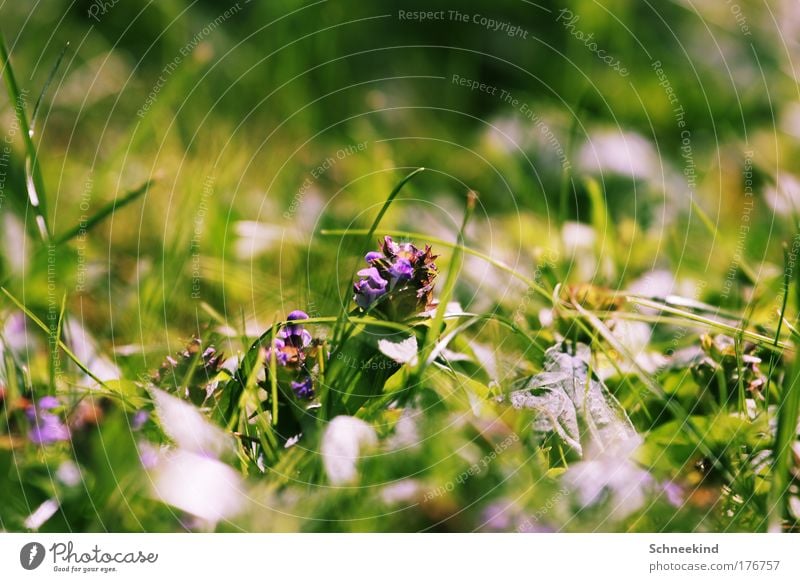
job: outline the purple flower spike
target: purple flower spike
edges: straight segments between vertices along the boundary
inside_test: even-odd
[[[372,251],[366,254],[365,259],[370,267],[357,272],[362,279],[354,283],[354,299],[359,308],[365,310],[370,309],[377,299],[388,293],[388,297],[374,311],[391,320],[402,319],[412,314],[429,308],[432,300],[432,292],[437,272],[435,262],[436,256],[432,254],[431,248],[428,244],[422,250],[409,242],[396,242],[387,235],[380,243],[378,251]]]
[[[306,330],[304,324],[309,318],[308,314],[300,310],[295,310],[288,314],[286,324],[281,327],[272,343],[265,351],[265,360],[264,364],[269,375],[273,358],[282,369],[276,370],[277,380],[282,388],[282,393],[287,393],[289,387],[296,398],[309,400],[314,398],[315,391],[312,376],[314,372],[315,360],[321,355],[323,342],[315,340],[310,332]]]
[[[274,351],[274,358],[279,366],[296,368],[302,366],[305,356],[305,349],[312,344],[312,337],[310,332],[306,330],[301,322],[310,318],[308,314],[300,310],[294,310],[287,317],[287,323],[278,333],[271,346],[265,350],[265,366],[270,367]]]
[[[307,399],[313,398],[314,394],[314,390],[312,378],[307,376],[299,381],[291,381],[291,387],[294,393],[298,398]]]

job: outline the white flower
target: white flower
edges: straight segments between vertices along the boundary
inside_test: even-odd
[[[800,211],[800,180],[796,177],[787,173],[779,173],[776,179],[776,187],[771,187],[766,190],[765,195],[766,200],[769,206],[778,214],[785,216]]]
[[[233,469],[220,461],[183,450],[175,450],[164,457],[153,472],[153,480],[154,496],[164,502],[212,523],[232,517],[242,510],[246,501],[246,495],[240,475]]]
[[[642,507],[655,486],[655,481],[650,473],[636,464],[631,458],[633,451],[641,442],[637,437],[624,442],[618,447],[604,451],[590,460],[579,462],[571,466],[564,475],[564,482],[576,495],[581,507],[587,507],[603,503],[608,512],[608,518],[612,521],[622,520]]]
[[[326,429],[322,439],[321,451],[323,464],[329,480],[334,485],[341,485],[353,482],[357,477],[357,463],[364,449],[377,445],[377,437],[373,428],[361,419],[348,416],[337,416],[330,423]]]
[[[651,143],[641,135],[632,132],[612,131],[603,131],[591,135],[581,147],[578,156],[580,165],[584,170],[592,172],[608,172],[628,176],[632,178],[647,178],[653,176],[658,168],[658,159]]]

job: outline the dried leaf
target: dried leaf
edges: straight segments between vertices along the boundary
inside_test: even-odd
[[[578,343],[574,355],[564,352],[561,343],[548,349],[545,355],[544,371],[540,373],[517,382],[518,389],[510,394],[510,401],[515,408],[534,410],[537,414],[532,423],[533,430],[543,436],[549,433],[554,433],[569,446],[582,455],[585,447],[589,446],[598,452],[616,447],[621,443],[638,436],[621,406],[601,381],[590,375],[589,368],[590,351],[587,345]]]

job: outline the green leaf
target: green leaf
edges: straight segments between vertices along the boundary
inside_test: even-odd
[[[329,419],[338,414],[355,414],[366,402],[382,393],[385,382],[403,366],[395,358],[385,355],[379,346],[381,342],[388,342],[384,346],[400,337],[396,332],[376,321],[373,325],[357,326],[345,342],[330,359],[326,380],[336,390],[328,390],[328,401]]]
[[[149,400],[143,393],[142,388],[134,381],[123,379],[105,380],[105,388],[115,396],[132,407],[136,409],[143,407]]]

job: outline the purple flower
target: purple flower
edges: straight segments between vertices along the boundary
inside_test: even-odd
[[[280,330],[270,346],[264,350],[264,364],[269,374],[271,368],[273,357],[277,365],[284,369],[278,371],[278,381],[282,383],[289,382],[292,390],[297,397],[311,399],[314,395],[313,383],[306,364],[308,358],[312,360],[318,348],[311,335],[304,327],[303,321],[310,318],[304,311],[294,310],[287,317],[287,322]]]
[[[36,406],[41,410],[50,410],[59,406],[59,401],[57,397],[50,395],[41,397],[36,403]]]
[[[139,430],[142,428],[149,418],[149,412],[146,410],[139,410],[134,414],[131,425],[134,430]]]
[[[42,413],[37,420],[36,424],[31,428],[28,434],[29,439],[33,444],[47,445],[62,441],[67,441],[70,437],[69,429],[61,421],[57,416],[45,413]]]
[[[275,337],[270,347],[266,349],[265,366],[269,372],[272,358],[284,369],[278,371],[278,381],[283,386],[290,385],[292,391],[297,398],[310,399],[314,398],[314,389],[311,371],[315,355],[320,355],[321,349],[318,344],[304,327],[303,322],[310,317],[304,312],[296,309],[288,315],[287,322],[278,333],[279,337]],[[307,367],[307,361],[312,365]]]
[[[401,249],[401,245],[394,242],[390,236],[385,236],[382,244],[381,249],[383,253],[386,257],[392,258],[398,254]]]
[[[306,376],[299,381],[291,381],[291,387],[294,393],[298,398],[307,399],[313,398],[314,394],[314,390],[312,378],[310,376]]]
[[[70,440],[70,433],[68,428],[57,415],[48,411],[61,405],[55,396],[44,396],[39,401],[38,406],[29,406],[26,410],[26,414],[31,424],[28,437],[32,443],[40,445],[47,445],[62,441]]]
[[[292,321],[290,322],[305,320],[310,319],[307,313],[301,310],[293,310],[287,317],[287,321]],[[301,325],[297,327],[302,327]],[[291,325],[287,327],[292,327]]]
[[[377,268],[371,267],[372,268],[363,269],[358,272],[358,276],[366,277],[354,285],[357,304],[363,309],[367,309],[379,298],[386,293],[388,281],[382,277]]]
[[[366,277],[366,281],[371,288],[378,289],[382,289],[386,287],[387,281],[381,277],[380,273],[376,267],[359,270],[357,274],[362,277]]]
[[[153,445],[146,441],[140,441],[138,449],[139,449],[139,458],[142,465],[145,469],[153,469],[159,464],[160,458],[159,452]]]
[[[669,504],[675,507],[681,507],[683,503],[683,492],[680,486],[671,481],[663,484],[662,489],[664,495]]]
[[[394,279],[399,280],[409,280],[413,277],[414,270],[409,260],[404,258],[399,258],[388,270]]]
[[[360,279],[354,283],[354,299],[359,308],[366,311],[380,298],[389,293],[389,297],[373,310],[392,320],[402,319],[416,312],[423,311],[428,308],[432,298],[432,292],[437,270],[431,248],[427,244],[422,251],[410,242],[398,243],[386,235],[380,245],[380,250],[367,253],[365,259],[369,267],[358,272]]]
[[[286,344],[296,348],[306,347],[312,340],[310,333],[306,330],[302,324],[289,323],[280,332],[281,337],[285,340]],[[308,319],[309,317],[306,313],[300,310],[294,310],[287,317],[287,321],[294,322]]]
[[[312,340],[311,334],[301,326],[297,325],[298,326],[288,326],[280,331],[280,336],[283,338],[284,346],[290,346],[296,348],[302,348],[308,346]]]
[[[273,342],[272,347],[266,350],[266,354],[265,361],[267,366],[269,366],[272,360],[272,353],[275,349],[275,359],[277,364],[281,366],[285,366],[289,363],[290,355],[286,350],[286,343],[283,339],[275,338]]]

